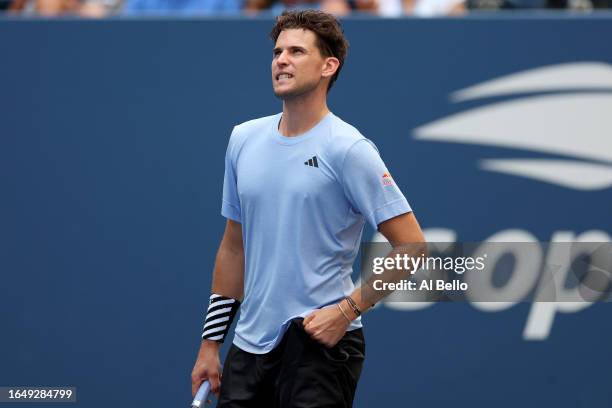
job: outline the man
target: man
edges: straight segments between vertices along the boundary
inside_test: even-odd
[[[283,113],[250,121],[234,127],[226,154],[222,213],[228,220],[215,263],[211,297],[200,350],[192,375],[193,393],[206,378],[219,398],[218,407],[351,407],[365,354],[365,345],[359,316],[378,299],[364,298],[361,288],[356,290],[351,279],[352,267],[366,220],[381,232],[394,247],[425,241],[408,203],[391,178],[374,145],[354,128],[331,113],[326,104],[327,93],[337,78],[344,61],[348,46],[339,23],[329,14],[311,10],[283,13],[270,34],[275,43],[271,68],[274,93],[283,101]],[[219,349],[239,305],[240,313],[232,346],[227,355],[221,378]]]

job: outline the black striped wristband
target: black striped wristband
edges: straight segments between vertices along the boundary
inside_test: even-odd
[[[202,339],[212,340],[223,343],[224,339],[227,334],[240,305],[238,300],[213,293],[210,297],[209,304],[202,334]]]

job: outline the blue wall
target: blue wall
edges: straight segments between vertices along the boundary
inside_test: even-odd
[[[195,359],[214,257],[225,222],[219,213],[225,148],[233,124],[279,111],[280,105],[270,90],[271,20],[5,20],[0,21],[0,385],[70,385],[78,387],[78,407],[163,407],[189,405],[190,373]],[[605,152],[611,152],[612,123],[606,120],[612,88],[607,71],[611,63],[612,17],[591,18],[545,16],[521,18],[472,18],[457,20],[346,20],[344,26],[351,45],[348,61],[330,96],[330,108],[374,141],[427,232],[441,227],[461,241],[479,241],[505,230],[550,242],[559,231],[612,233],[612,189],[604,181],[600,187],[568,187],[555,182],[483,169],[482,159],[557,159],[597,166],[604,180],[612,165]],[[596,304],[575,313],[557,312],[549,329],[535,341],[524,333],[533,305],[521,303],[497,312],[485,312],[471,304],[437,304],[413,312],[384,304],[364,318],[368,355],[355,406],[422,407],[462,406],[529,407],[600,407],[612,405],[608,368],[612,362],[610,304]],[[488,144],[431,141],[417,132],[435,121],[499,104],[512,103],[513,115],[499,129],[529,121],[523,102],[529,98],[560,98],[571,102],[573,96],[602,98],[603,103],[588,106],[577,100],[576,110],[586,109],[606,132],[585,139],[600,146],[603,157]],[[561,68],[561,78],[591,78],[601,86],[578,83],[570,89],[536,89],[457,101],[452,92],[517,73],[530,73],[541,67]],[[576,75],[564,70],[568,63],[580,63]],[[580,124],[582,116],[569,109],[569,120]],[[576,133],[576,145],[584,144],[585,134]],[[533,129],[536,139],[546,124]]]

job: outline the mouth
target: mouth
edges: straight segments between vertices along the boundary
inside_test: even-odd
[[[293,75],[286,73],[281,73],[275,76],[277,81],[282,80],[289,79],[293,78]]]

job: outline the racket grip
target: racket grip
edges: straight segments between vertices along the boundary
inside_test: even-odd
[[[206,399],[207,398],[211,388],[210,382],[205,380],[200,386],[197,392],[191,405],[192,408],[199,408],[205,403]]]

